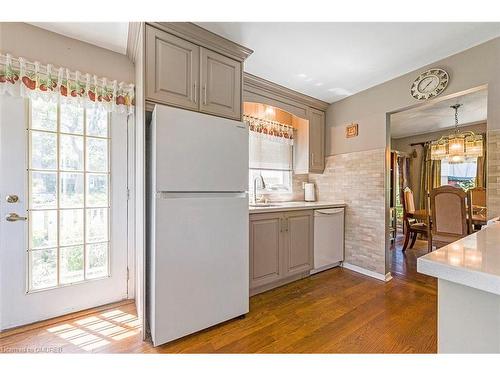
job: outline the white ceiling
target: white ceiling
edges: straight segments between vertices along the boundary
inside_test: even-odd
[[[434,132],[454,127],[454,111],[450,106],[456,104],[462,104],[458,111],[460,125],[482,122],[487,120],[487,90],[482,90],[476,92],[443,101],[430,105],[401,112],[391,115],[390,121],[391,127],[391,137],[395,139],[421,134]]]
[[[246,23],[202,23],[196,24],[254,50],[244,66],[246,71],[284,86],[328,102],[333,102],[416,69],[500,35],[500,23]]]
[[[200,22],[200,26],[254,50],[245,65],[245,71],[327,102],[333,102],[416,69],[423,66],[491,39],[500,36],[500,23],[311,23],[294,23],[222,22],[210,23]],[[128,31],[128,22],[47,22],[31,24],[48,30],[124,54],[126,50]]]
[[[38,23],[29,23],[35,26],[85,42],[107,49],[123,54],[126,53],[128,30],[128,22],[40,22]]]

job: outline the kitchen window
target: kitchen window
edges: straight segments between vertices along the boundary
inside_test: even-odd
[[[249,131],[249,190],[252,195],[253,191],[253,182],[255,177],[261,175],[265,181],[266,187],[262,192],[273,193],[292,193],[293,151],[293,140],[287,138],[272,136],[253,131]]]
[[[448,159],[441,160],[441,185],[449,185],[462,188],[466,190],[475,186],[475,182],[477,170],[477,158],[466,158],[463,162],[457,163],[450,163]]]

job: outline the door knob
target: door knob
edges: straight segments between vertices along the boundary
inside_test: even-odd
[[[27,220],[27,217],[24,217],[20,216],[16,213],[9,213],[5,218],[6,220],[11,222],[18,221],[23,221]]]
[[[6,197],[6,201],[9,203],[17,203],[19,201],[19,197],[18,196],[13,194],[14,195],[7,195]]]

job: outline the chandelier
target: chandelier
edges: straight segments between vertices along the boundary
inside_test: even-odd
[[[467,158],[475,158],[483,156],[483,139],[482,135],[477,135],[471,131],[461,132],[458,126],[458,109],[463,105],[457,104],[450,107],[455,110],[455,128],[453,133],[447,136],[443,136],[439,140],[431,142],[431,160],[439,160],[448,159],[448,163],[461,163]]]

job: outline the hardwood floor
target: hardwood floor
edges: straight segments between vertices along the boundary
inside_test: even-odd
[[[41,350],[57,352],[144,353],[436,353],[436,280],[416,273],[416,257],[425,254],[426,243],[418,240],[415,249],[408,249],[404,255],[401,251],[401,239],[397,240],[396,250],[392,250],[393,281],[385,283],[342,268],[335,268],[271,291],[252,297],[250,303],[250,313],[243,319],[236,319],[168,344],[155,348],[149,343],[141,340],[135,309],[132,301],[111,305],[104,309],[70,315],[14,330],[0,333],[0,352],[25,352]]]

